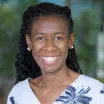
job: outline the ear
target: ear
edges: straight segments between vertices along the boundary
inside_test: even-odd
[[[25,39],[26,37],[27,49],[29,51],[31,51],[32,48],[30,36],[27,34],[26,33]]]
[[[69,39],[69,48],[72,49],[74,44],[74,33],[71,33]]]

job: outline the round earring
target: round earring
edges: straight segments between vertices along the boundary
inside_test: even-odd
[[[72,45],[71,49],[75,48],[73,47]]]
[[[30,51],[30,48],[28,46],[27,50]]]

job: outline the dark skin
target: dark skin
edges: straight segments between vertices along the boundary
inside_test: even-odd
[[[40,77],[33,79],[29,81],[31,87],[34,93],[37,97],[41,104],[51,104],[61,95],[63,91],[77,79],[79,75],[78,73],[74,72],[70,69],[68,68],[66,64],[66,60],[68,53],[68,49],[71,48],[72,48],[74,41],[74,33],[70,34],[69,33],[67,20],[64,18],[60,16],[55,15],[52,15],[48,16],[41,16],[38,20],[33,23],[31,31],[31,36],[28,35],[30,34],[26,34],[26,38],[27,44],[30,50],[31,51],[35,61],[36,61],[39,66],[41,70],[42,74]],[[51,62],[44,59],[45,56],[45,58],[49,57],[53,57],[57,58],[55,60]]]

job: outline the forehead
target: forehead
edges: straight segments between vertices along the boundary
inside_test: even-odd
[[[52,29],[59,31],[59,30],[64,31],[68,30],[68,22],[66,18],[65,20],[65,17],[54,15],[51,15],[47,16],[40,16],[39,18],[35,19],[32,25],[32,31],[36,32],[37,31],[51,30],[54,30]]]

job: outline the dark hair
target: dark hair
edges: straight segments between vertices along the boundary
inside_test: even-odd
[[[57,15],[64,17],[68,21],[69,25],[69,30],[71,34],[73,31],[73,21],[71,17],[71,12],[70,8],[69,8],[65,6],[61,7],[63,6],[56,5],[52,3],[44,2],[45,3],[41,3],[35,6],[30,6],[24,13],[23,17],[22,24],[20,32],[20,51],[17,55],[16,64],[15,62],[16,70],[16,83],[25,79],[29,77],[31,78],[35,78],[41,75],[41,71],[39,67],[33,58],[32,53],[28,51],[27,50],[27,46],[25,36],[26,34],[30,34],[31,30],[31,25],[33,21],[36,22],[34,21],[40,17],[40,16]],[[75,54],[75,49],[73,48],[74,49],[69,49],[68,55],[66,61],[67,66],[72,70],[78,73],[82,73],[82,71],[81,71],[77,61],[76,52]]]

